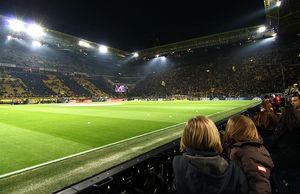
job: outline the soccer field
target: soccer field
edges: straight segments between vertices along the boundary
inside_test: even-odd
[[[110,103],[74,104],[56,104],[34,105],[0,105],[0,116],[0,176],[8,173],[54,160],[71,155],[117,142],[119,141],[164,129],[186,121],[190,118],[197,115],[204,115],[211,116],[215,114],[225,112],[240,107],[255,103],[255,101],[163,101],[159,102],[132,102]]]

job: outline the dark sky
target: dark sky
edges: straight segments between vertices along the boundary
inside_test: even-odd
[[[70,34],[96,42],[127,51],[133,51],[173,42],[189,39],[218,32],[222,32],[242,27],[263,24],[265,20],[263,0],[220,0],[216,1],[184,0],[122,0],[77,0],[0,0],[0,14],[8,16],[13,15],[30,20],[34,20],[42,23],[45,27]]]

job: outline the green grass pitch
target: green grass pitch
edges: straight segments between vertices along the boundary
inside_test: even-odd
[[[231,110],[237,107],[246,106],[253,103],[255,101],[162,101],[160,102],[132,102],[110,103],[100,103],[88,104],[85,106],[73,106],[69,104],[24,105],[0,105],[0,174],[1,175],[8,173],[50,161],[81,152],[116,142],[146,133],[171,126],[186,121],[190,118],[197,115],[212,115]]]

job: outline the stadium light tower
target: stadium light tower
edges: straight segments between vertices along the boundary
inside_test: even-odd
[[[78,45],[86,48],[90,48],[91,46],[88,42],[82,41],[80,40],[78,43]]]
[[[260,26],[262,27],[259,27],[257,31],[258,33],[262,33],[266,31],[266,27],[264,26]]]
[[[45,34],[43,28],[39,25],[35,24],[31,24],[27,27],[26,31],[28,34],[29,35],[33,37],[40,37],[44,35]]]
[[[139,56],[138,52],[134,52],[133,55],[134,58],[140,57]]]
[[[104,45],[100,45],[99,48],[99,52],[104,54],[108,52],[108,47]]]
[[[277,7],[280,7],[282,3],[281,1],[277,1],[276,4]]]
[[[20,31],[24,31],[25,29],[25,25],[21,20],[15,19],[12,19],[8,20],[8,21],[10,29],[12,29],[14,31],[18,32]]]
[[[38,41],[34,40],[32,42],[32,46],[35,47],[41,47],[42,45],[42,43]]]

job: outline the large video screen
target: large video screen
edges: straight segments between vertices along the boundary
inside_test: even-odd
[[[116,85],[115,88],[115,92],[122,93],[126,92],[126,87],[123,85]]]

